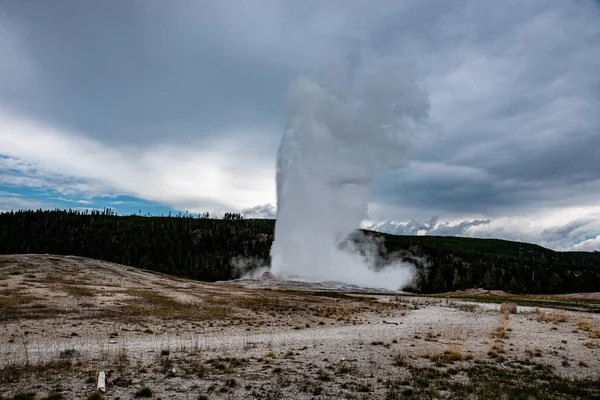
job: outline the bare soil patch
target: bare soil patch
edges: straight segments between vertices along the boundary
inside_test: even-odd
[[[417,297],[391,293],[350,295],[336,291],[270,290],[267,284],[254,289],[228,284],[207,284],[155,274],[120,265],[80,258],[39,255],[0,256],[0,399],[30,393],[39,399],[52,395],[67,399],[82,399],[94,392],[98,371],[107,371],[107,398],[129,399],[142,392],[161,399],[240,398],[288,399],[331,398],[339,399],[454,398],[592,398],[600,396],[600,319],[597,313],[522,305],[516,298],[517,308],[459,298]],[[527,397],[514,397],[523,392]]]

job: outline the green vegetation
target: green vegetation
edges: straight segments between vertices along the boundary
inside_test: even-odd
[[[36,396],[34,393],[19,393],[12,397],[12,400],[35,400]]]
[[[415,380],[388,380],[385,384],[387,388],[386,399],[399,399],[406,398],[423,399],[440,398],[442,393],[448,398],[453,399],[475,398],[482,399],[500,398],[513,399],[590,399],[597,398],[600,394],[600,381],[591,379],[571,379],[559,377],[553,374],[552,368],[541,364],[531,366],[519,365],[515,368],[506,369],[495,366],[476,366],[471,368],[457,369],[452,368],[445,370],[427,368],[407,367]],[[458,380],[453,380],[452,375],[460,375],[469,378],[463,384]]]
[[[593,298],[584,298],[568,295],[554,294],[550,295],[544,294],[497,294],[493,292],[489,293],[469,294],[465,292],[452,292],[454,293],[424,294],[415,296],[421,296],[434,297],[446,299],[453,299],[468,300],[476,302],[491,303],[501,304],[507,302],[515,303],[519,306],[540,307],[561,309],[566,310],[596,312],[600,311],[600,300]],[[457,305],[457,307],[466,311],[474,311],[469,307],[465,307],[465,305]]]
[[[64,396],[60,393],[52,393],[47,396],[48,397],[43,398],[43,400],[64,400]]]
[[[493,239],[481,239],[453,237],[383,235],[387,252],[399,252],[405,258],[417,264],[418,280],[414,288],[425,293],[436,293],[478,287],[488,289],[498,289],[513,293],[563,293],[596,291],[600,285],[600,252],[557,252],[532,244]],[[418,256],[426,256],[426,262],[422,261]]]
[[[0,214],[0,254],[32,253],[82,256],[205,281],[224,280],[239,276],[241,272],[232,267],[231,260],[235,257],[251,257],[264,265],[268,263],[274,227],[273,220],[239,220],[232,216],[228,220],[182,217],[115,216],[108,210],[104,212],[83,213],[68,211],[29,211]]]
[[[40,379],[47,379],[53,375],[60,373],[61,375],[72,371],[72,364],[70,360],[60,360],[58,361],[51,361],[43,363],[29,365],[13,364],[5,364],[0,369],[0,388],[12,383],[16,383],[23,380],[34,376]]]
[[[103,212],[39,211],[0,213],[0,254],[37,253],[84,256],[199,280],[213,281],[237,278],[245,271],[269,263],[270,249],[274,232],[274,220],[246,220],[237,214],[227,214],[225,219],[195,218],[189,215],[169,217],[117,216],[107,209]],[[600,253],[576,252],[556,252],[536,245],[492,239],[421,236],[397,236],[365,231],[367,236],[382,243],[382,259],[399,258],[414,263],[417,267],[417,280],[409,290],[425,293],[437,293],[476,287],[502,290],[513,293],[560,293],[594,291],[600,287]],[[236,259],[253,260],[235,268],[232,261]]]
[[[36,400],[37,398],[36,394],[34,393],[28,392],[26,393],[18,393],[14,395],[14,396],[10,398],[5,398],[7,397],[0,396],[0,400]],[[63,400],[64,398],[63,394],[57,393],[52,393],[47,396],[40,399],[41,400]]]

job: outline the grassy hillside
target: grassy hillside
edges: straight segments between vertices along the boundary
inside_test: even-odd
[[[229,214],[226,220],[171,217],[116,216],[108,212],[83,213],[66,211],[23,211],[0,214],[0,254],[41,253],[84,256],[201,280],[222,280],[238,277],[242,270],[268,264],[274,229],[274,220],[249,220],[237,219],[235,214]],[[384,243],[383,253],[389,258],[399,258],[411,261],[417,266],[417,280],[411,289],[427,293],[479,287],[517,292],[544,293],[562,293],[600,290],[600,253],[570,252],[557,252],[530,244],[491,239],[420,236],[398,236],[366,232]],[[244,263],[231,263],[237,259],[244,259]]]
[[[500,289],[515,293],[562,293],[584,291],[600,291],[600,253],[580,252],[558,252],[532,244],[493,239],[484,239],[453,237],[415,236],[404,236],[384,235],[387,251],[410,249],[412,254],[425,255],[431,268],[423,267],[419,269],[419,290],[426,292],[442,292],[448,290],[457,290],[472,287],[481,287],[491,289]]]

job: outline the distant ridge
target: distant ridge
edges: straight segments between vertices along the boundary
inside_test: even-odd
[[[268,265],[275,221],[268,219],[239,219],[237,214],[228,214],[228,219],[193,218],[189,216],[167,217],[116,216],[109,212],[39,211],[0,213],[0,254],[46,253],[87,257],[204,281],[218,281],[239,278],[245,273]],[[412,286],[404,289],[427,293],[460,290],[472,287],[503,290],[514,293],[568,293],[597,291],[600,286],[600,253],[578,252],[558,252],[532,244],[493,239],[429,236],[397,236],[367,231],[366,235],[382,244],[381,258],[401,258],[416,266],[416,280]]]

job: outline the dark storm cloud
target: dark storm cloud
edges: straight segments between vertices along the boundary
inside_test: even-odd
[[[292,2],[264,1],[253,2],[181,1],[177,6],[159,1],[109,2],[77,2],[61,0],[54,2],[9,2],[0,5],[0,19],[10,28],[10,35],[18,39],[25,55],[32,63],[38,76],[36,81],[21,90],[0,92],[0,102],[11,110],[117,145],[124,144],[139,146],[170,140],[189,140],[222,135],[228,131],[248,127],[260,127],[277,139],[285,121],[285,95],[289,82],[301,73],[322,65],[323,60],[363,37],[362,33],[378,15],[394,9],[393,2],[382,2],[380,11],[364,2],[352,2],[347,5],[323,5],[314,1],[297,4]],[[267,142],[269,152],[276,150],[276,140]]]
[[[451,13],[437,21],[437,27],[445,26],[452,34],[431,47],[421,40],[425,47],[411,52],[424,62],[424,69],[432,73],[424,78],[432,92],[432,115],[441,123],[439,132],[415,144],[415,161],[408,170],[387,174],[374,184],[374,196],[381,203],[429,211],[430,215],[439,213],[508,214],[538,207],[593,205],[600,196],[600,97],[600,63],[600,15],[591,3],[531,2],[510,17],[506,13],[510,6],[491,9],[486,2],[467,2],[461,13]],[[440,47],[440,52],[428,52],[433,47]],[[469,13],[473,17],[466,20],[463,13]]]
[[[286,121],[285,96],[290,81],[338,58],[351,59],[363,51],[399,57],[412,64],[429,95],[432,118],[437,129],[415,140],[409,168],[385,173],[372,186],[372,203],[384,211],[377,219],[428,220],[433,214],[454,221],[445,232],[476,232],[482,235],[528,235],[529,229],[516,223],[510,229],[476,221],[516,218],[549,208],[555,216],[564,208],[580,210],[566,215],[556,227],[590,216],[585,212],[599,212],[600,188],[600,2],[551,0],[509,1],[343,1],[177,1],[56,1],[0,1],[0,154],[36,169],[10,174],[12,184],[32,182],[66,190],[76,181],[80,192],[127,194],[171,206],[205,210],[211,203],[241,209],[272,201],[275,154]],[[587,224],[565,239],[587,241],[600,235],[595,224]],[[53,140],[43,141],[44,135],[31,135],[17,119],[54,131]],[[253,210],[269,217],[275,210],[262,206]],[[52,156],[60,138],[62,158]],[[461,226],[461,221],[475,221],[477,226]],[[56,183],[56,170],[66,179]],[[18,144],[17,135],[31,142]],[[416,229],[421,223],[416,222],[405,229]],[[447,223],[429,226],[430,231]],[[86,157],[78,155],[84,145]]]
[[[3,19],[8,20],[13,34],[18,37],[38,75],[36,84],[18,92],[0,92],[0,100],[14,111],[29,114],[50,123],[80,132],[113,144],[127,143],[142,146],[153,142],[195,138],[221,134],[228,129],[236,128],[243,124],[268,126],[280,123],[283,115],[282,99],[291,73],[281,64],[273,67],[269,59],[238,52],[225,43],[217,27],[210,25],[211,14],[201,9],[193,9],[194,18],[185,23],[195,25],[194,30],[181,26],[167,3],[155,2],[84,2],[58,1],[54,2],[9,2],[0,6]]]

